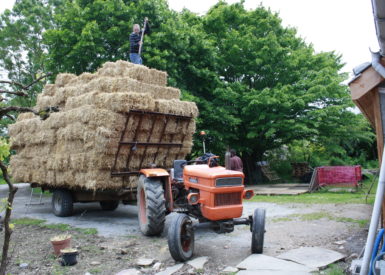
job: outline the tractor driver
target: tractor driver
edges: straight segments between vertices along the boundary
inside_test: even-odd
[[[146,16],[145,21],[145,25],[144,34],[140,29],[140,28],[139,24],[134,24],[133,27],[133,32],[131,33],[129,38],[130,42],[130,51],[129,58],[130,56],[130,61],[135,64],[142,64],[142,61],[139,50],[140,49],[143,42],[142,41],[142,35],[151,33],[150,32],[150,27],[148,22],[148,18]]]
[[[241,172],[243,172],[243,164],[241,158],[240,158],[236,155],[236,151],[233,149],[231,149],[230,152],[231,155],[230,160],[230,169],[233,170]]]

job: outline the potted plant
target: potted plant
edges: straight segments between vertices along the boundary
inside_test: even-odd
[[[54,249],[54,254],[57,256],[59,256],[61,252],[59,251],[66,248],[69,248],[71,243],[71,235],[67,234],[61,234],[63,235],[58,235],[53,237],[50,239]]]

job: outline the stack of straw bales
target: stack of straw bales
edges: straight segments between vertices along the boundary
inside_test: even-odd
[[[180,101],[180,90],[167,86],[167,73],[123,61],[108,62],[94,74],[84,73],[78,76],[71,74],[58,74],[55,84],[47,84],[37,99],[36,110],[43,110],[47,107],[58,106],[60,111],[50,115],[48,119],[43,120],[31,113],[20,114],[15,124],[9,126],[12,148],[18,153],[12,157],[10,165],[13,179],[19,182],[32,182],[53,187],[80,188],[93,190],[114,189],[122,188],[133,182],[111,177],[110,173],[113,166],[120,138],[125,125],[127,112],[135,109],[196,117],[199,113],[196,106],[193,102]],[[143,155],[142,167],[148,167],[156,157],[155,164],[159,167],[171,167],[173,160],[182,158],[191,151],[192,143],[192,135],[196,129],[194,119],[189,124],[173,119],[167,124],[162,142],[174,142],[183,143],[182,148],[160,148],[158,152],[154,147],[138,147],[130,160],[130,171],[138,170]],[[140,142],[159,142],[165,119],[158,119],[154,125],[153,134],[149,135],[152,124],[150,117],[144,117],[136,138]],[[118,155],[116,169],[121,172],[125,169],[130,147],[122,147]],[[139,123],[136,116],[128,121],[125,141],[133,141],[135,130]]]

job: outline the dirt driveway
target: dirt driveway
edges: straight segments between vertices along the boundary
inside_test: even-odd
[[[27,213],[24,204],[28,201],[29,189],[21,189],[15,200],[13,219],[25,217],[45,220],[45,223],[29,224],[28,223],[17,225],[13,237],[12,256],[9,273],[14,274],[83,274],[114,274],[121,270],[136,266],[136,261],[140,258],[151,258],[162,263],[163,268],[175,264],[169,253],[166,238],[147,238],[142,236],[138,230],[137,213],[136,206],[130,206],[120,205],[118,209],[113,212],[102,211],[97,203],[85,204],[77,204],[75,208],[75,215],[67,218],[59,218],[51,214],[50,203],[50,197],[43,197],[44,205],[30,207]],[[305,246],[317,246],[333,249],[349,256],[354,253],[359,253],[363,246],[366,236],[367,220],[370,216],[372,206],[363,204],[290,204],[259,203],[245,203],[244,215],[250,215],[256,207],[266,208],[267,218],[264,254],[273,256],[278,255],[290,249]],[[196,235],[196,243],[195,256],[208,256],[210,260],[205,266],[204,270],[193,271],[197,274],[218,274],[227,266],[235,266],[250,254],[251,235],[248,226],[237,226],[233,233],[220,235],[207,231],[199,231]],[[52,249],[49,242],[49,238],[63,231],[67,231],[73,235],[73,246],[77,247],[80,252],[78,265],[72,267],[61,267],[52,255]],[[95,228],[99,234],[93,235],[85,230],[70,228],[64,225],[68,225],[78,228]],[[156,270],[144,268],[141,274],[155,274]],[[19,267],[21,263],[27,263],[29,267],[23,268]],[[182,270],[180,274],[188,271]]]

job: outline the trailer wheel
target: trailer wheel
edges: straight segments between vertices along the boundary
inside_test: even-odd
[[[102,210],[107,211],[112,211],[116,210],[119,205],[119,201],[101,201],[99,202],[102,209]]]
[[[67,190],[63,189],[57,189],[53,191],[52,200],[52,207],[54,215],[58,216],[59,217],[64,217],[71,216],[73,211],[73,200],[71,192]]]
[[[166,211],[165,204],[164,192],[161,180],[158,178],[148,178],[143,175],[141,175],[138,180],[137,195],[138,217],[139,221],[140,229],[143,234],[147,236],[152,236],[159,235],[163,232],[165,221],[165,215]]]
[[[263,251],[264,238],[265,228],[265,209],[255,209],[253,217],[252,228],[252,233],[251,252],[254,253],[261,254]]]
[[[168,231],[168,244],[170,253],[174,260],[183,262],[188,260],[192,258],[194,249],[194,231],[192,227],[192,222],[190,218],[185,214],[176,214],[173,218],[170,224]]]

